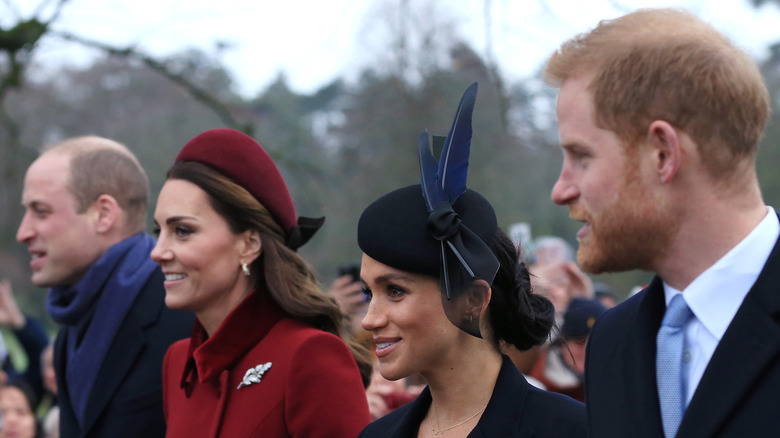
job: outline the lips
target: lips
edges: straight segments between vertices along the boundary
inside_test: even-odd
[[[401,340],[401,338],[375,338],[374,343],[375,341],[376,348],[375,352],[378,358],[381,358],[391,353],[396,347]]]
[[[584,210],[580,208],[575,209],[570,207],[569,214],[570,218],[584,224],[584,226],[579,229],[576,236],[578,240],[586,237],[590,233],[591,229],[591,223],[589,215]]]
[[[31,254],[30,266],[33,271],[39,270],[43,267],[46,258],[46,254],[42,252],[38,252],[32,253],[31,251],[30,256]]]
[[[184,282],[187,277],[186,274],[170,272],[164,272],[165,280],[163,286],[167,289],[172,288]]]
[[[583,227],[581,227],[578,231],[576,236],[578,240],[582,239],[585,237],[589,234],[590,234],[591,226],[590,228],[590,223],[586,222],[585,222]]]

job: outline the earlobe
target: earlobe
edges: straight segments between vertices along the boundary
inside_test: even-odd
[[[656,120],[648,127],[648,141],[651,147],[653,165],[661,183],[665,184],[670,182],[677,173],[681,164],[682,154],[682,150],[681,139],[677,131],[672,125],[665,121],[661,120]]]

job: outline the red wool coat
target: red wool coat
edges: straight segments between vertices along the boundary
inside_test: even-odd
[[[311,327],[285,316],[266,294],[256,292],[247,297],[227,318],[216,332],[208,340],[202,326],[196,321],[192,338],[174,343],[167,352],[163,367],[164,406],[169,438],[211,437],[259,437],[344,438],[355,437],[370,420],[366,397],[357,365],[346,345],[336,336]],[[248,370],[267,363],[271,365],[262,375],[260,381],[239,387]]]

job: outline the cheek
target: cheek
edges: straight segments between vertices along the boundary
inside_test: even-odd
[[[587,194],[589,204],[596,205],[602,205],[609,204],[617,199],[618,194],[623,187],[625,178],[620,170],[618,165],[613,165],[608,168],[594,169],[589,173],[591,178],[582,182],[582,191]]]
[[[447,318],[439,303],[439,309],[430,309],[430,311],[420,315],[413,327],[413,333],[417,342],[417,347],[421,349],[420,354],[435,353],[443,348],[447,348],[452,345],[454,341],[453,333],[458,330]]]
[[[586,348],[585,344],[579,345],[581,344],[574,344],[571,348],[572,353],[579,363],[584,363],[584,361],[586,354]]]

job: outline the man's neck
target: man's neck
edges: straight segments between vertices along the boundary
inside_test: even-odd
[[[695,214],[688,220],[682,223],[679,231],[670,248],[664,256],[656,265],[655,271],[667,284],[678,290],[683,290],[700,275],[714,264],[750,234],[765,217],[767,213],[767,209],[761,200],[748,208],[737,209],[722,202],[713,204]]]

